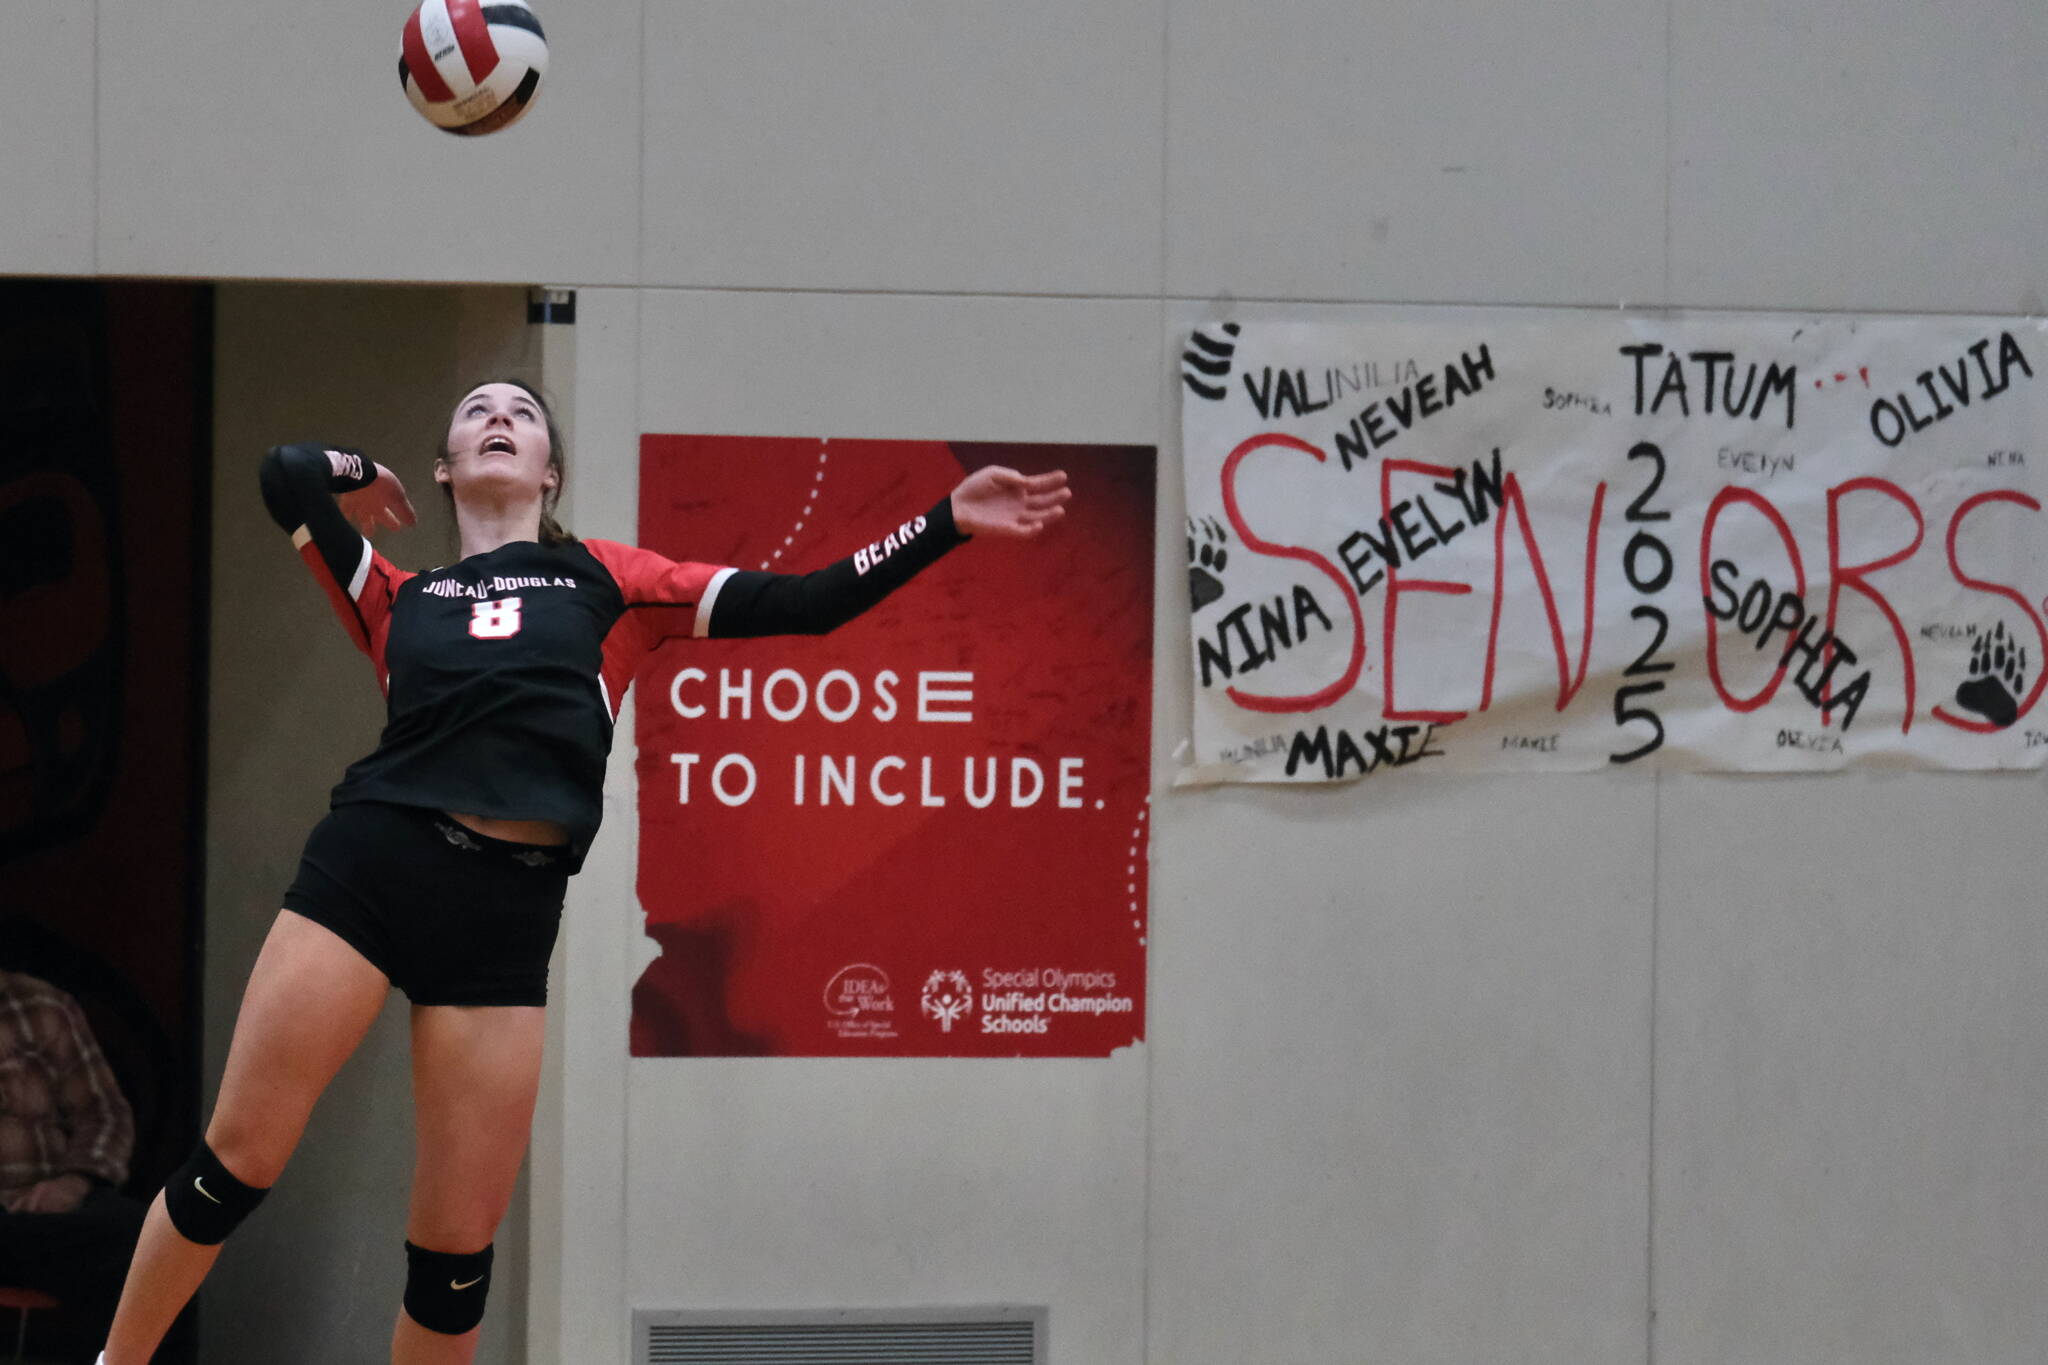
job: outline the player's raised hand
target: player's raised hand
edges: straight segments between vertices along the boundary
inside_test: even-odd
[[[395,475],[380,464],[375,466],[377,479],[366,487],[338,495],[336,500],[343,514],[366,538],[387,529],[402,529],[414,525],[417,519],[415,511],[401,483]]]
[[[951,503],[956,526],[964,534],[1019,538],[1033,538],[1061,518],[1072,495],[1064,470],[1028,476],[1004,467],[990,465],[970,475],[951,492]]]

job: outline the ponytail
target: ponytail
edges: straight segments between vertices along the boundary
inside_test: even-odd
[[[556,518],[551,505],[543,509],[539,525],[539,540],[542,545],[550,548],[566,544],[578,543],[578,538],[561,525]]]

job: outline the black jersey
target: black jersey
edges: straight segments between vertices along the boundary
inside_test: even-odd
[[[809,575],[782,575],[683,561],[609,541],[513,542],[440,568],[415,573],[398,570],[349,525],[332,496],[373,482],[375,469],[356,452],[302,445],[275,448],[261,470],[266,505],[297,545],[352,637],[370,658],[387,698],[387,724],[375,750],[349,768],[331,802],[383,801],[501,819],[554,821],[569,829],[577,860],[601,821],[603,775],[619,701],[649,650],[675,637],[821,633],[858,614],[960,541],[947,499],[852,557]]]

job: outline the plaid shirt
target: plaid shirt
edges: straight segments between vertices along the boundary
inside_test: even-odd
[[[77,1003],[67,994],[31,976],[0,972],[0,1198],[7,1198],[47,1178],[74,1172],[116,1186],[125,1180],[134,1142],[133,1117]]]

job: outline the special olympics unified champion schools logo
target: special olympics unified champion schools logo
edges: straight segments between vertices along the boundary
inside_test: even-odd
[[[931,973],[924,986],[921,997],[921,1012],[939,1023],[944,1032],[949,1033],[954,1023],[965,1017],[974,1004],[972,988],[963,972],[942,970]]]

